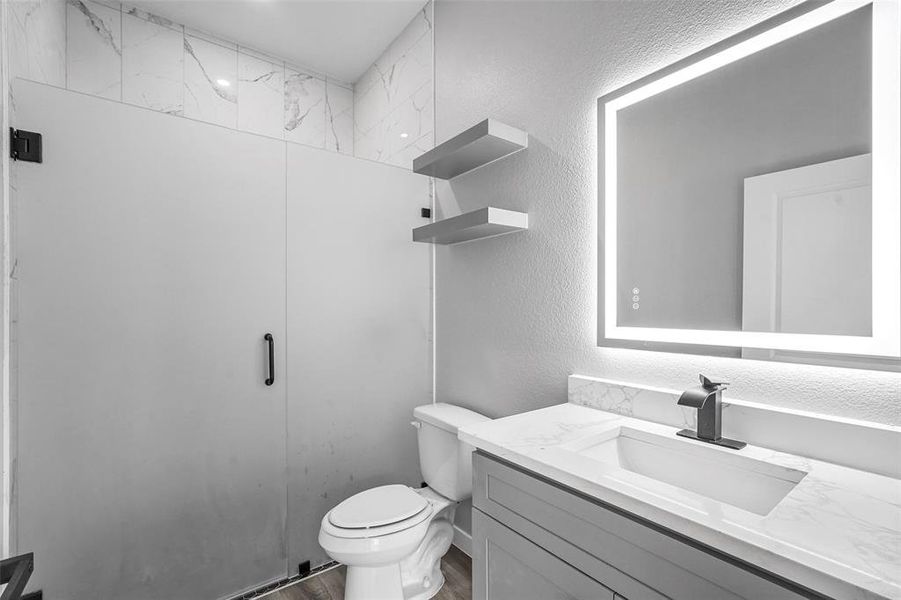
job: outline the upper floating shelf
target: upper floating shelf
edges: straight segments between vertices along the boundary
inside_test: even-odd
[[[524,149],[528,147],[528,133],[489,118],[437,146],[433,149],[413,160],[413,172],[442,179],[450,179],[457,176]]]
[[[520,212],[490,207],[486,207],[481,209],[419,227],[413,230],[413,241],[441,244],[452,244],[511,233],[528,229],[528,214]]]

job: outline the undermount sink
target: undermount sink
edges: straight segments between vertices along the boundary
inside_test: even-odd
[[[696,442],[672,438],[629,427],[622,426],[562,445],[559,449],[661,482],[764,516],[768,514],[805,476],[806,472],[747,457],[734,452]]]

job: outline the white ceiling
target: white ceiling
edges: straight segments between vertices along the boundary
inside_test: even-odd
[[[337,78],[349,83],[355,82],[404,28],[424,4],[426,0],[131,0],[129,4],[171,20],[273,55],[293,63]]]

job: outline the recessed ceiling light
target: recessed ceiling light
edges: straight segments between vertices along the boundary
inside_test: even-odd
[[[220,87],[229,87],[231,84],[229,80],[223,79],[217,79],[216,82]]]
[[[404,139],[408,137],[409,137],[407,133],[401,133],[400,136],[400,138]]]

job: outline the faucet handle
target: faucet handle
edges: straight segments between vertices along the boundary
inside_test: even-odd
[[[728,382],[714,382],[702,374],[699,374],[700,381],[703,388],[710,391],[720,391],[724,389],[729,385]]]

